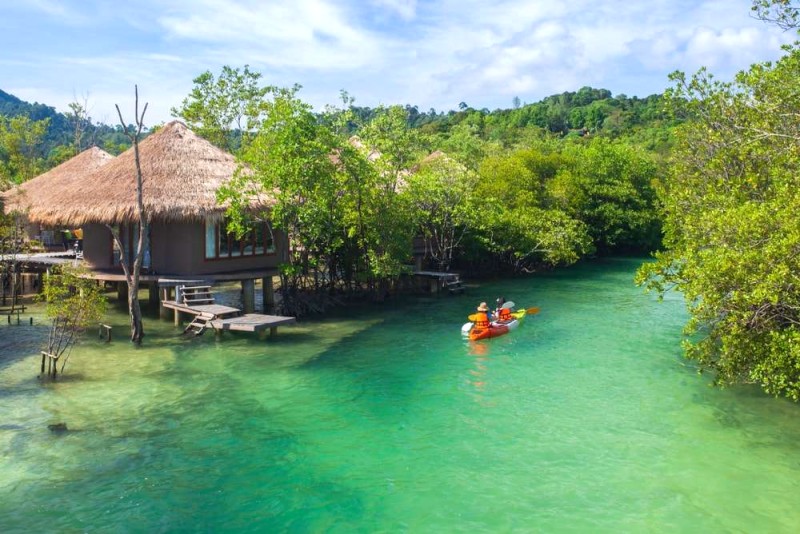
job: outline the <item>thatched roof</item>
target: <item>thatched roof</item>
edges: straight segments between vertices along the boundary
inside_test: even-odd
[[[14,211],[22,211],[43,209],[53,203],[57,203],[62,192],[71,188],[71,184],[83,176],[91,173],[111,161],[113,156],[95,146],[82,152],[69,160],[30,180],[2,194],[4,209],[7,213]]]
[[[412,172],[417,172],[421,168],[439,161],[451,161],[450,157],[440,150],[436,150],[428,155],[412,168]]]
[[[355,148],[366,152],[366,147],[360,137],[354,135],[349,138],[349,143]],[[366,158],[370,163],[374,162],[381,157],[381,153],[376,149],[372,148],[366,154]]]
[[[217,203],[216,194],[221,185],[232,179],[239,167],[234,157],[193,133],[181,122],[173,121],[139,143],[139,151],[143,182],[143,199],[145,212],[151,221],[201,220],[209,216],[220,217],[225,209]],[[97,170],[74,181],[69,190],[60,192],[57,202],[50,202],[48,206],[30,211],[28,215],[31,220],[49,224],[59,223],[77,225],[93,222],[108,224],[138,221],[136,205],[136,170],[134,149],[131,148]],[[268,205],[268,199],[262,199],[249,203],[254,208]]]

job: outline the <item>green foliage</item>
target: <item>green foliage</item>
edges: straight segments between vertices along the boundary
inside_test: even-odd
[[[361,129],[361,156],[369,159],[373,180],[374,196],[372,201],[369,225],[373,233],[370,241],[374,250],[373,254],[381,266],[379,272],[382,277],[396,277],[404,270],[403,265],[409,260],[414,230],[414,217],[405,197],[397,193],[405,184],[409,172],[425,153],[424,146],[426,140],[420,132],[408,126],[406,110],[399,105],[386,108],[379,108],[371,121]]]
[[[797,29],[800,24],[800,8],[794,6],[792,0],[753,0],[752,10],[756,17],[767,22],[773,23],[786,30],[791,29]]]
[[[524,269],[533,269],[537,261],[552,265],[574,262],[580,257],[597,250],[603,253],[634,249],[653,250],[658,243],[658,223],[654,204],[655,196],[651,183],[657,173],[657,166],[647,154],[622,142],[596,138],[586,142],[565,143],[543,137],[526,148],[485,158],[478,169],[481,179],[475,196],[491,207],[493,214],[483,215],[486,222],[494,220],[494,213],[501,213],[503,220],[527,220],[527,215],[534,213],[543,224],[526,224],[533,231],[527,242],[546,241],[548,246],[539,244],[522,246],[518,255],[508,253],[515,248],[513,240],[497,237],[511,234],[490,224],[485,225],[493,239],[502,241],[502,246],[488,245],[489,250],[502,251],[503,257],[518,268],[523,268],[515,257],[525,258]],[[556,229],[559,224],[565,227],[558,240],[544,236],[550,229]],[[537,254],[546,249],[548,254]]]
[[[468,241],[464,246],[468,258],[487,269],[494,262],[516,271],[533,271],[545,265],[553,266],[573,263],[593,249],[584,224],[570,216],[554,204],[547,191],[548,186],[564,163],[558,144],[551,139],[542,138],[527,148],[504,153],[500,152],[486,158],[481,162],[478,172],[479,179],[472,195],[472,205]]]
[[[180,108],[171,108],[172,115],[180,118],[199,135],[217,146],[233,153],[248,141],[248,134],[257,130],[263,117],[264,100],[273,88],[259,86],[261,74],[249,70],[249,66],[245,65],[242,70],[225,65],[217,78],[209,70],[194,79],[194,86],[189,96],[183,100]]]
[[[667,95],[675,112],[691,118],[681,130],[669,177],[658,190],[663,206],[666,251],[640,270],[637,280],[660,292],[675,286],[684,293],[692,317],[687,327],[686,355],[698,361],[703,368],[713,370],[718,384],[757,383],[768,393],[800,400],[800,361],[796,347],[800,336],[800,279],[800,231],[796,222],[800,207],[800,112],[800,96],[795,89],[800,81],[800,49],[787,47],[787,54],[775,64],[762,63],[738,74],[732,83],[721,83],[703,70],[688,79],[680,72],[672,76],[676,85]]]
[[[27,116],[10,117],[0,116],[0,180],[10,183],[20,183],[37,175],[43,170],[44,165],[42,159],[37,156],[37,149],[49,124],[49,120],[31,121]]]
[[[570,265],[592,251],[591,242],[584,224],[570,217],[560,210],[547,210],[533,206],[527,207],[521,206],[509,207],[502,204],[483,202],[476,211],[472,231],[485,252],[493,255],[517,272],[531,272],[545,266]]]
[[[36,158],[46,159],[52,151],[63,145],[70,145],[75,146],[76,126],[80,129],[79,147],[82,150],[91,146],[97,146],[113,154],[117,154],[128,148],[130,144],[119,126],[111,126],[103,124],[94,124],[84,109],[79,110],[80,122],[76,122],[73,109],[71,120],[66,114],[58,112],[52,107],[37,103],[30,104],[0,90],[0,115],[10,118],[23,116],[34,122],[49,120],[49,124],[41,141],[36,145],[34,154]],[[53,161],[47,160],[46,165],[47,169],[61,162],[57,159]]]
[[[413,173],[408,176],[407,185],[401,192],[407,199],[415,220],[415,227],[424,240],[427,255],[435,262],[439,271],[448,271],[459,246],[469,226],[473,204],[473,196],[477,179],[476,174],[444,154],[438,153],[433,158],[425,162]]]
[[[586,224],[592,237],[595,247],[602,252],[621,250],[652,250],[658,245],[659,231],[658,219],[655,209],[655,191],[651,185],[657,178],[658,168],[654,160],[642,151],[621,142],[594,137],[588,144],[568,144],[561,153],[566,164],[560,169],[552,183],[550,193],[567,213]]]
[[[58,357],[68,354],[62,361],[62,372],[68,360],[71,349],[78,342],[80,334],[91,325],[96,325],[105,312],[106,302],[99,286],[92,280],[83,275],[87,274],[80,269],[64,265],[53,267],[50,275],[46,277],[41,298],[46,304],[46,314],[52,323],[44,351]]]

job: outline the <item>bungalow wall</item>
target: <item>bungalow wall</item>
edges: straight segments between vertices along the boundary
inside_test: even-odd
[[[104,225],[96,224],[87,224],[83,226],[83,242],[84,260],[92,270],[107,270],[112,268],[112,240],[110,231]]]
[[[241,271],[277,268],[278,263],[286,257],[287,240],[281,232],[274,232],[275,242],[275,252],[261,255],[213,259],[206,259],[206,236],[205,225],[201,222],[181,222],[165,223],[157,222],[152,225],[150,231],[151,271],[161,275],[172,275],[189,276],[215,274]],[[111,233],[104,225],[90,224],[84,226],[84,259],[93,270],[116,270],[121,268],[113,265],[113,249]]]

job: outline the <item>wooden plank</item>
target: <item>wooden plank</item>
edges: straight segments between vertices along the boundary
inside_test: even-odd
[[[414,271],[413,273],[414,275],[428,277],[442,279],[452,279],[457,278],[460,276],[456,273],[441,272],[429,271]]]
[[[210,322],[211,326],[218,330],[223,330],[253,332],[258,332],[284,325],[292,324],[296,323],[296,318],[292,317],[255,314],[246,314],[241,316],[223,319],[215,319]]]
[[[163,278],[159,277],[157,281],[160,287],[172,287],[180,285],[193,284],[202,284],[207,281],[199,279]]]
[[[240,309],[218,304],[212,304],[191,306],[186,304],[172,301],[163,301],[163,307],[194,315],[198,315],[205,313],[218,316],[223,315],[236,314],[240,313]]]

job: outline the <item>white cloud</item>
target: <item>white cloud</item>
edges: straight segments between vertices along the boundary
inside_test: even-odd
[[[556,3],[534,0],[299,0],[290,3],[253,0],[141,0],[137,3],[113,4],[100,0],[87,4],[76,0],[37,0],[26,8],[12,7],[3,23],[9,28],[29,28],[34,31],[0,32],[0,49],[13,50],[0,61],[0,80],[12,80],[22,98],[33,98],[61,107],[87,90],[111,121],[115,120],[114,102],[132,101],[134,83],[151,103],[151,119],[169,120],[169,107],[178,105],[191,88],[192,79],[205,70],[217,73],[223,65],[251,65],[269,84],[288,85],[298,82],[306,86],[301,95],[316,107],[335,102],[339,89],[348,89],[360,105],[406,103],[452,110],[463,100],[475,107],[509,107],[513,95],[531,103],[547,95],[590,85],[642,96],[665,89],[668,73],[676,69],[692,71],[705,64],[723,79],[754,62],[779,57],[781,45],[794,37],[749,17],[750,0],[652,0],[646,3],[578,0]],[[74,21],[80,19],[90,26],[73,31]],[[70,20],[61,27],[56,26],[61,13]],[[103,55],[88,55],[87,50],[106,50]],[[39,28],[38,40],[24,41]],[[24,20],[34,8],[40,16]]]
[[[755,61],[764,44],[768,43],[773,47],[778,46],[776,40],[772,40],[762,32],[755,28],[727,28],[720,30],[716,30],[709,28],[698,28],[689,38],[686,45],[686,58],[691,64],[699,66],[704,65],[713,70],[716,67],[743,60],[749,63]]]
[[[411,20],[415,18],[416,14],[417,4],[417,0],[372,0],[372,4],[396,13],[401,16],[404,20]]]
[[[266,3],[252,0],[235,2],[224,0],[203,0],[192,4],[192,8],[159,17],[159,22],[172,39],[193,41],[213,50],[210,54],[214,56],[226,55],[241,58],[246,62],[257,63],[273,67],[307,68],[320,70],[357,68],[380,58],[381,43],[373,34],[350,23],[350,17],[341,9],[322,0],[298,0],[290,6]]]
[[[85,18],[80,16],[75,12],[69,9],[64,3],[52,0],[30,0],[16,6],[20,8],[26,8],[34,10],[51,17],[56,17],[62,20],[82,20]]]

